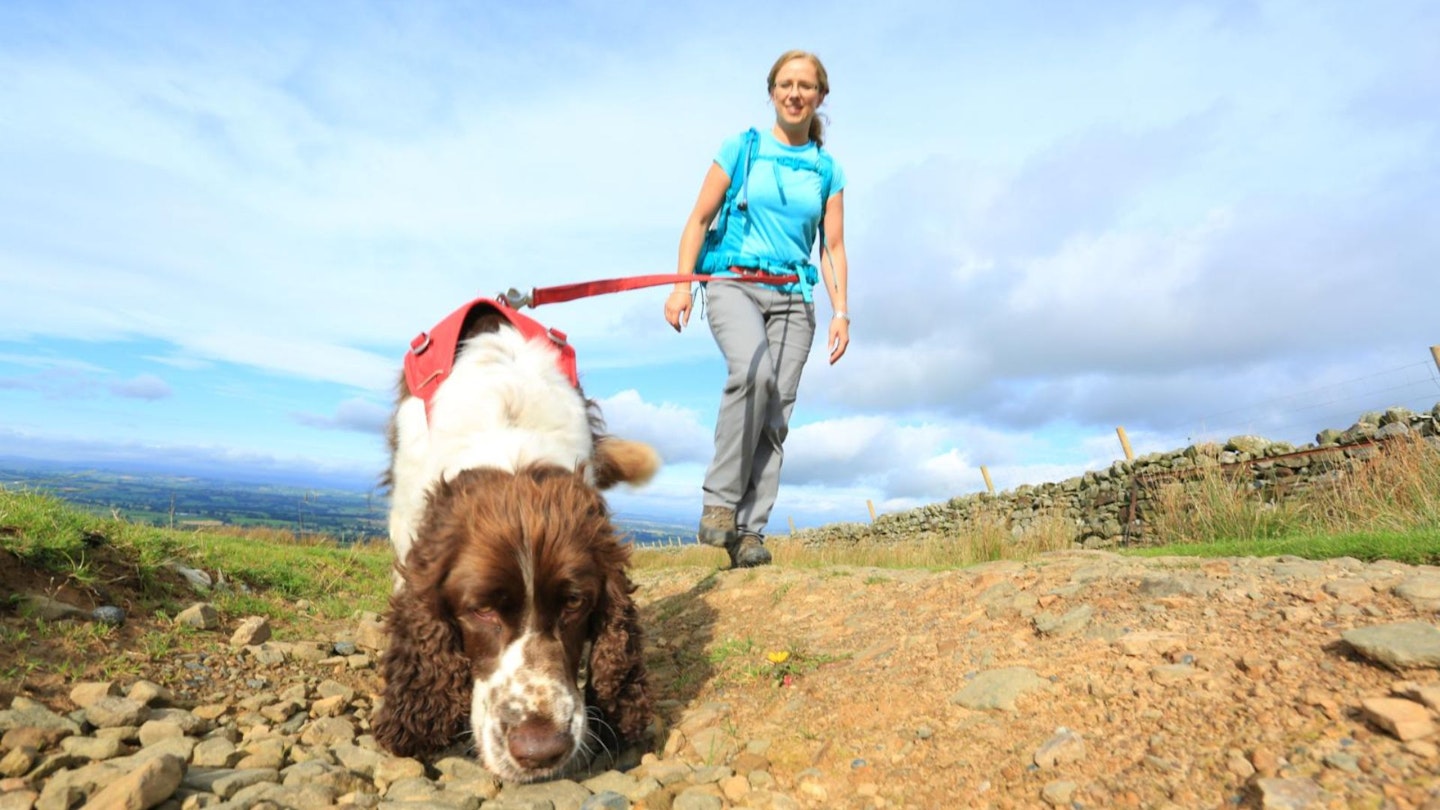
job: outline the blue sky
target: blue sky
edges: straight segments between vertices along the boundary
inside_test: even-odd
[[[673,270],[680,227],[719,142],[740,129],[773,121],[763,82],[773,58],[793,46],[818,52],[830,72],[828,147],[845,168],[853,348],[838,366],[826,366],[818,343],[801,388],[773,528],[855,519],[983,489],[982,464],[1000,489],[1072,476],[1120,458],[1119,425],[1140,453],[1249,432],[1300,442],[1389,404],[1428,410],[1440,397],[1428,346],[1440,343],[1435,307],[1440,281],[1440,9],[1434,2],[908,2],[672,3],[85,3],[5,1],[0,9],[0,455],[112,465],[135,463],[367,487],[386,464],[381,432],[407,340],[470,298],[506,289]],[[703,322],[676,336],[663,322],[660,288],[546,307],[536,317],[571,334],[587,394],[600,400],[614,432],[655,443],[668,465],[649,489],[613,495],[620,513],[694,517],[724,368]]]

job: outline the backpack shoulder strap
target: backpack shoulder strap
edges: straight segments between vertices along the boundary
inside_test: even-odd
[[[737,178],[740,199],[739,206],[743,211],[748,201],[748,177],[751,166],[758,151],[759,133],[753,126],[744,133],[740,153],[737,157],[737,165],[738,179],[735,173],[732,173],[732,189],[737,188]]]
[[[828,245],[825,235],[825,215],[831,191],[833,180],[833,158],[821,147],[817,145],[817,152],[816,169],[821,179],[821,210],[818,225],[818,235],[820,243],[821,262],[828,251]]]
[[[824,207],[828,202],[833,182],[833,158],[821,147],[817,147],[817,158],[816,167],[821,179],[821,185],[822,219]]]

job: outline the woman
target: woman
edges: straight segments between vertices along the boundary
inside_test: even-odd
[[[829,92],[826,70],[816,56],[801,50],[783,53],[768,73],[768,88],[776,119],[771,129],[754,137],[745,132],[727,140],[709,169],[680,241],[678,265],[680,275],[694,274],[705,235],[734,187],[722,237],[697,272],[707,276],[799,276],[791,283],[724,282],[705,284],[709,324],[728,367],[715,433],[715,455],[705,477],[698,541],[726,548],[733,568],[765,565],[772,560],[762,538],[778,489],[784,443],[802,372],[816,329],[813,289],[822,277],[832,309],[827,338],[830,364],[840,360],[849,345],[843,208],[844,174],[822,147],[823,127],[817,111]],[[689,280],[676,285],[665,303],[665,320],[678,331],[687,325],[694,304]],[[823,235],[818,270],[810,261],[817,234]]]

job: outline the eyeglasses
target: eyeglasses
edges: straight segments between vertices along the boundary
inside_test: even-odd
[[[791,80],[787,80],[775,84],[773,89],[782,93],[787,94],[797,90],[801,93],[808,94],[817,92],[819,88],[816,83],[808,82],[798,82]]]

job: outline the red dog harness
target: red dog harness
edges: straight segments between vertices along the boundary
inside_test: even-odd
[[[424,402],[428,421],[435,392],[452,371],[462,327],[472,310],[487,308],[500,315],[528,340],[543,336],[557,345],[557,366],[575,387],[579,387],[575,350],[568,343],[565,333],[545,326],[517,311],[502,298],[477,298],[456,310],[429,331],[421,333],[411,341],[410,348],[404,359],[404,375],[410,392]]]

